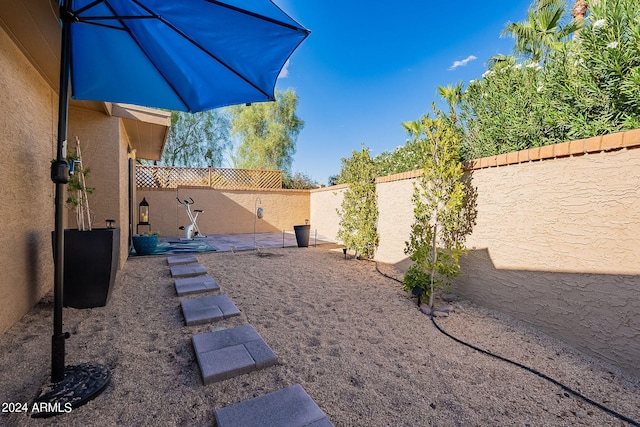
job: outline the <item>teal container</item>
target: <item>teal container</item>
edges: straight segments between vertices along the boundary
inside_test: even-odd
[[[144,235],[132,235],[133,245],[137,255],[149,255],[154,253],[157,247],[158,243],[158,236],[156,235],[142,236]]]

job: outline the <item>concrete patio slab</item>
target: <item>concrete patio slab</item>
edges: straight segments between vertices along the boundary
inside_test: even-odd
[[[290,427],[328,427],[333,425],[326,415],[300,385],[296,384],[287,388],[258,397],[215,411],[214,415],[217,427],[252,427],[267,426]]]
[[[182,265],[174,266],[170,268],[172,277],[177,278],[183,278],[199,276],[207,273],[206,269],[202,265],[198,264],[191,265]]]
[[[196,263],[198,262],[197,258],[193,255],[184,255],[180,256],[171,256],[167,258],[167,262],[169,266],[182,265]]]
[[[297,246],[295,235],[292,230],[283,232],[259,233],[225,234],[208,235],[202,239],[210,245],[216,248],[217,252],[224,251],[234,251],[251,250],[257,247],[263,249],[273,248],[292,247]],[[309,245],[312,246],[316,244],[331,243],[336,243],[327,237],[316,233],[315,229],[312,227],[310,235]]]
[[[180,279],[175,279],[175,286],[177,295],[182,296],[190,294],[211,291],[215,291],[220,289],[215,279],[207,275],[208,276],[202,276]]]
[[[218,295],[214,296],[207,296],[193,299],[183,300],[181,303],[182,310],[185,320],[187,326],[206,323],[224,319],[239,315],[240,311],[230,299],[227,295]]]
[[[201,373],[202,379],[205,385],[231,378],[246,373],[271,366],[278,362],[277,357],[251,325],[245,325],[229,329],[219,330],[193,336],[192,341]]]

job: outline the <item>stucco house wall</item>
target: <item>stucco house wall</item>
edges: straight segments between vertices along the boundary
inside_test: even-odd
[[[91,169],[87,181],[87,186],[95,189],[89,200],[94,228],[104,228],[106,224],[105,219],[116,219],[116,227],[120,227],[120,267],[126,261],[128,254],[128,165],[127,160],[128,138],[120,119],[95,111],[71,107],[69,114],[69,150],[76,145],[75,138],[79,137],[83,160],[83,166]],[[67,228],[73,228],[77,226],[73,211],[69,208],[67,212]]]
[[[53,287],[53,265],[51,233],[54,228],[54,207],[55,187],[50,178],[50,161],[56,157],[58,118],[57,70],[59,65],[55,40],[59,40],[60,27],[51,17],[49,3],[31,0],[12,4],[0,3],[0,172],[3,201],[0,205],[0,267],[2,274],[0,281],[0,335],[27,312]],[[80,137],[85,165],[93,169],[88,184],[97,190],[91,198],[96,227],[105,227],[105,219],[115,219],[121,230],[120,267],[128,256],[127,238],[129,233],[128,151],[133,148],[149,159],[159,158],[170,124],[170,115],[166,112],[128,105],[86,101],[72,101],[69,110],[68,144],[73,146],[76,136]],[[75,228],[73,215],[69,209],[66,224]]]
[[[55,133],[57,126],[57,96],[1,28],[0,30],[0,158],[2,162],[0,169],[1,194],[0,211],[0,262],[0,334],[23,316],[50,289],[53,282],[53,263],[51,246],[54,212],[53,208],[54,186],[49,177],[50,160],[55,156]]]

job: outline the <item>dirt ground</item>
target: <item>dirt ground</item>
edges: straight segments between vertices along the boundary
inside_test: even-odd
[[[243,314],[211,325],[185,326],[165,256],[132,258],[118,274],[112,298],[106,307],[83,310],[64,309],[65,330],[72,334],[66,343],[67,364],[98,362],[111,368],[112,379],[105,391],[94,400],[70,412],[48,419],[32,419],[28,413],[0,413],[1,426],[212,426],[216,409],[300,383],[336,426],[624,426],[629,425],[529,372],[459,344],[438,331],[397,283],[376,272],[374,263],[344,258],[341,250],[328,244],[312,248],[266,249],[262,251],[202,253],[196,257]],[[450,317],[435,320],[445,331],[462,340],[534,368],[633,420],[640,421],[640,378],[628,376],[502,314],[462,301]],[[53,303],[49,295],[0,338],[0,401],[6,410],[9,403],[30,403],[49,378]],[[280,359],[278,365],[206,386],[202,384],[190,337],[220,327],[252,324]],[[395,277],[401,277],[391,266],[379,265],[382,272]]]

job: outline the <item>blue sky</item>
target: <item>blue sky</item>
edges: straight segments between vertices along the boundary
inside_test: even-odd
[[[340,172],[342,157],[347,157],[364,142],[374,155],[404,144],[407,136],[400,123],[417,119],[430,110],[432,101],[440,101],[436,87],[463,81],[466,86],[470,80],[479,78],[486,68],[485,63],[492,55],[512,53],[513,38],[500,38],[500,33],[508,21],[520,21],[526,18],[526,11],[532,0],[454,1],[398,0],[394,2],[374,0],[366,2],[351,0],[273,0],[285,11],[312,32],[292,56],[287,67],[287,76],[278,80],[277,90],[295,89],[299,98],[298,114],[306,123],[299,136],[292,170],[306,173],[320,183],[326,183],[329,176]]]

